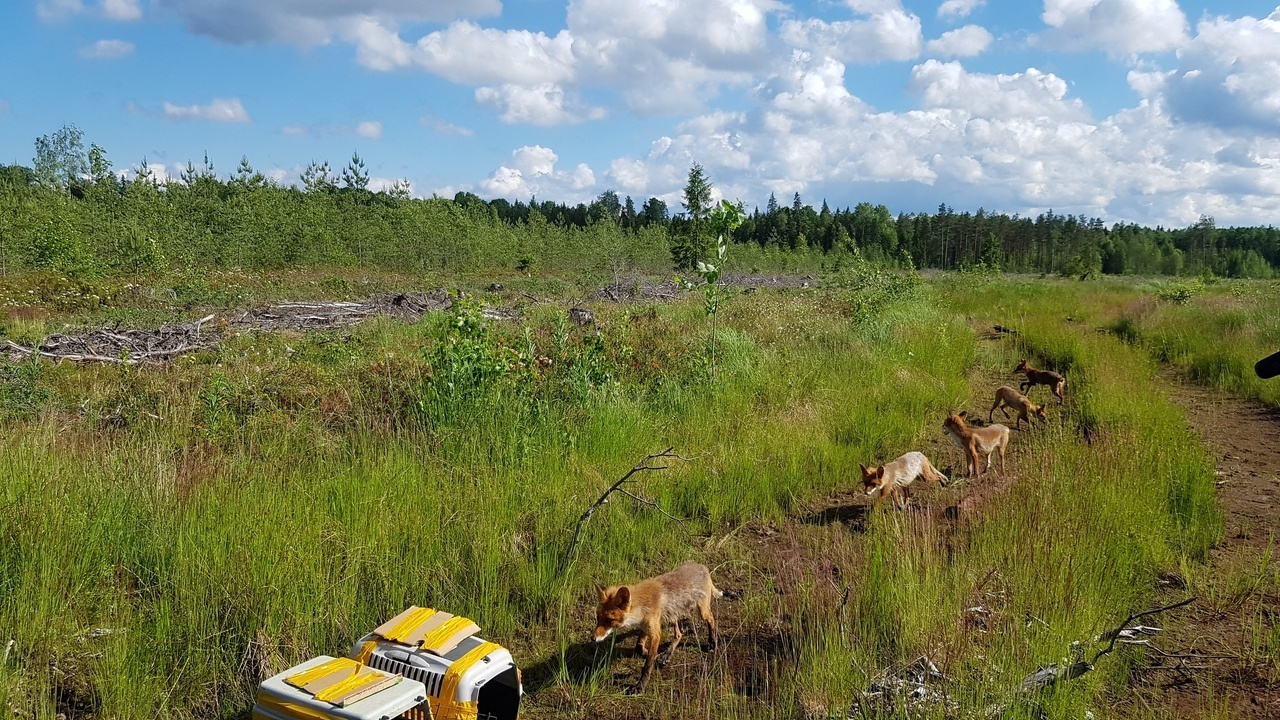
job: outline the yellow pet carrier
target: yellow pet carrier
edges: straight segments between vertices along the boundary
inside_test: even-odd
[[[252,712],[253,720],[383,720],[399,716],[425,703],[426,689],[421,682],[371,667],[351,659],[319,656],[261,682]]]
[[[350,657],[369,666],[420,682],[426,688],[427,702],[404,714],[408,720],[512,720],[517,718],[522,692],[520,674],[509,651],[497,644],[484,641],[473,634],[480,629],[471,620],[440,611],[412,606],[356,642]]]

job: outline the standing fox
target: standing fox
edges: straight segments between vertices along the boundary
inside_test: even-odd
[[[693,617],[695,608],[708,627],[711,647],[714,651],[718,644],[716,621],[711,611],[711,599],[722,597],[723,593],[714,586],[708,568],[703,564],[687,563],[668,573],[629,585],[607,587],[597,584],[599,599],[596,627],[593,636],[594,642],[601,642],[617,630],[620,635],[637,629],[641,634],[639,646],[648,659],[635,689],[637,693],[642,691],[657,661],[661,636],[661,627],[664,622],[672,624],[674,637],[664,662],[669,661],[682,637],[679,620]]]
[[[1012,408],[1019,414],[1015,428],[1020,430],[1020,424],[1025,419],[1031,427],[1030,414],[1034,414],[1043,420],[1047,420],[1044,405],[1036,405],[1016,390],[1008,386],[1001,386],[996,390],[995,401],[989,413],[989,423],[993,421],[993,414],[996,409],[1000,409],[1005,418],[1009,417],[1008,408]]]
[[[919,452],[910,452],[883,466],[870,468],[860,465],[866,495],[878,495],[880,500],[891,497],[899,508],[905,507],[906,501],[904,494],[907,487],[922,475],[927,482],[939,482],[944,488],[948,483],[948,478],[937,470],[931,463],[926,456]]]
[[[1020,384],[1019,390],[1024,392],[1037,385],[1044,385],[1049,386],[1054,395],[1058,397],[1061,403],[1065,402],[1063,391],[1065,384],[1065,377],[1055,372],[1036,369],[1030,366],[1024,357],[1013,373],[1024,373],[1027,379]]]
[[[976,478],[981,478],[981,467],[979,463],[979,453],[986,456],[988,472],[990,470],[991,456],[997,449],[1000,453],[1001,465],[1000,473],[1005,474],[1005,449],[1008,442],[1010,430],[1007,426],[996,424],[985,427],[972,429],[968,428],[965,423],[967,412],[963,411],[958,414],[950,413],[943,424],[944,431],[966,452],[969,474]]]

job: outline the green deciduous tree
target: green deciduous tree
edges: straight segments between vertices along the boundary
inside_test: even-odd
[[[83,145],[83,131],[74,125],[66,125],[51,135],[41,136],[35,140],[34,171],[39,182],[43,185],[65,189],[85,175],[89,173],[90,167]]]

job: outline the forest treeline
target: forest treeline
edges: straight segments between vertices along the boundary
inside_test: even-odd
[[[254,170],[246,158],[231,174],[218,174],[208,159],[161,183],[144,163],[125,181],[95,144],[86,153],[73,126],[37,140],[34,166],[0,165],[0,272],[42,268],[69,274],[160,271],[176,264],[213,267],[374,266],[397,270],[572,269],[617,272],[669,270],[674,256],[682,266],[708,245],[701,204],[709,185],[674,210],[658,197],[637,202],[607,190],[590,203],[571,205],[550,201],[485,200],[465,191],[452,198],[412,198],[406,182],[375,192],[358,153],[339,173],[325,163],[312,163],[302,175],[302,185],[283,185]],[[1206,271],[1229,277],[1272,277],[1280,266],[1280,229],[1273,227],[1219,227],[1207,216],[1187,228],[1152,228],[1047,212],[1034,218],[939,207],[935,213],[893,213],[885,206],[866,203],[832,209],[825,200],[817,210],[796,194],[787,205],[771,197],[764,208],[753,208],[733,234],[735,264],[743,269],[837,265],[854,256],[889,265],[950,269],[983,268],[1082,276],[1089,274],[1197,274]],[[708,182],[696,165],[697,181]]]

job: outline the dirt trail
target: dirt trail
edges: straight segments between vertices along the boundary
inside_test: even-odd
[[[1186,411],[1189,426],[1200,434],[1214,455],[1218,477],[1217,496],[1224,521],[1223,541],[1211,551],[1207,584],[1213,591],[1182,614],[1168,629],[1166,645],[1177,639],[1180,649],[1166,651],[1225,657],[1217,660],[1181,660],[1150,657],[1148,666],[1135,673],[1135,684],[1141,703],[1151,708],[1163,708],[1175,717],[1195,717],[1205,713],[1208,694],[1212,692],[1221,706],[1224,689],[1230,692],[1230,718],[1280,718],[1280,685],[1269,681],[1267,667],[1253,647],[1252,625],[1258,622],[1265,631],[1280,610],[1275,584],[1238,582],[1249,577],[1262,578],[1263,559],[1273,539],[1280,535],[1280,411],[1217,391],[1190,385],[1170,376],[1169,396]],[[1185,595],[1178,578],[1167,578],[1170,597]]]

